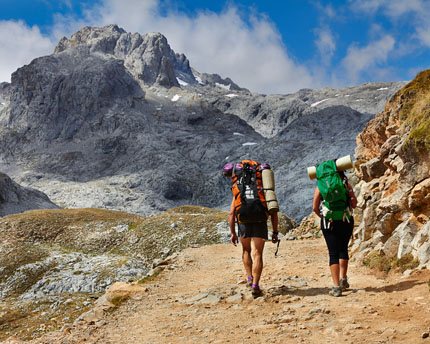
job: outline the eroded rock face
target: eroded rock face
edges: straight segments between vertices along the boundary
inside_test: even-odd
[[[37,190],[23,187],[16,183],[8,176],[6,174],[0,173],[0,217],[12,214],[20,213],[28,210],[37,209],[57,209],[61,208],[49,200],[47,195]]]
[[[408,138],[412,127],[406,123],[408,113],[400,115],[402,108],[410,96],[403,90],[399,90],[387,104],[384,112],[377,114],[357,137],[357,147],[355,153],[356,161],[359,166],[357,173],[361,180],[357,185],[355,189],[358,194],[358,215],[363,221],[354,233],[353,252],[365,248],[374,248],[380,243],[385,254],[399,258],[410,253],[423,265],[428,264],[430,258],[428,246],[430,218],[430,155],[426,147],[415,143]],[[426,88],[421,92],[429,92]]]

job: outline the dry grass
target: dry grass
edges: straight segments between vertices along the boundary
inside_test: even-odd
[[[363,261],[363,264],[374,270],[387,273],[392,270],[403,272],[409,269],[414,269],[419,265],[419,261],[410,254],[405,255],[400,258],[394,257],[390,257],[386,256],[383,252],[374,251],[369,253]]]
[[[35,224],[48,224],[54,228],[56,226],[63,226],[71,224],[77,225],[95,221],[114,222],[122,221],[141,222],[143,218],[137,215],[124,212],[94,208],[83,208],[81,209],[51,209],[33,210],[18,214],[10,215],[2,219],[3,221],[16,221],[20,223],[31,222]]]
[[[400,111],[400,119],[403,125],[410,128],[410,132],[407,140],[421,150],[430,150],[430,70],[425,70],[417,75],[415,79],[409,83],[396,94],[396,96],[400,97],[402,104]]]

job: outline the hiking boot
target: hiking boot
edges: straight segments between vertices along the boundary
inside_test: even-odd
[[[252,289],[252,295],[254,298],[254,299],[259,297],[262,296],[262,290],[258,287],[260,286],[253,286]]]
[[[329,295],[336,297],[340,297],[342,294],[342,290],[340,286],[333,286],[332,290],[329,293]]]
[[[349,288],[349,286],[350,286],[348,282],[347,277],[343,278],[341,278],[340,281],[340,287],[342,290],[343,291]]]
[[[252,288],[253,282],[253,277],[251,276],[249,276],[247,280],[246,286],[249,288]]]

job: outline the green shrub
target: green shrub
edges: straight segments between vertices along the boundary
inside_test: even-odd
[[[419,263],[418,259],[413,257],[412,254],[407,254],[398,259],[399,258],[395,258],[393,261],[393,266],[398,268],[403,272],[409,269],[414,269],[418,267]]]

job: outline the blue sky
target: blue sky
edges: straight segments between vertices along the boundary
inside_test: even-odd
[[[387,81],[410,80],[421,70],[430,68],[430,0],[347,0],[343,1],[293,0],[250,1],[240,0],[219,1],[171,0],[100,0],[96,1],[80,0],[0,0],[0,81],[10,81],[11,73],[34,58],[52,53],[58,40],[63,36],[69,36],[84,26],[101,26],[114,23],[131,32],[145,33],[155,31],[163,33],[174,50],[187,56],[192,67],[201,72],[217,73],[224,77],[230,77],[241,86],[260,93],[291,93],[301,88],[342,87],[359,84],[369,81]]]

